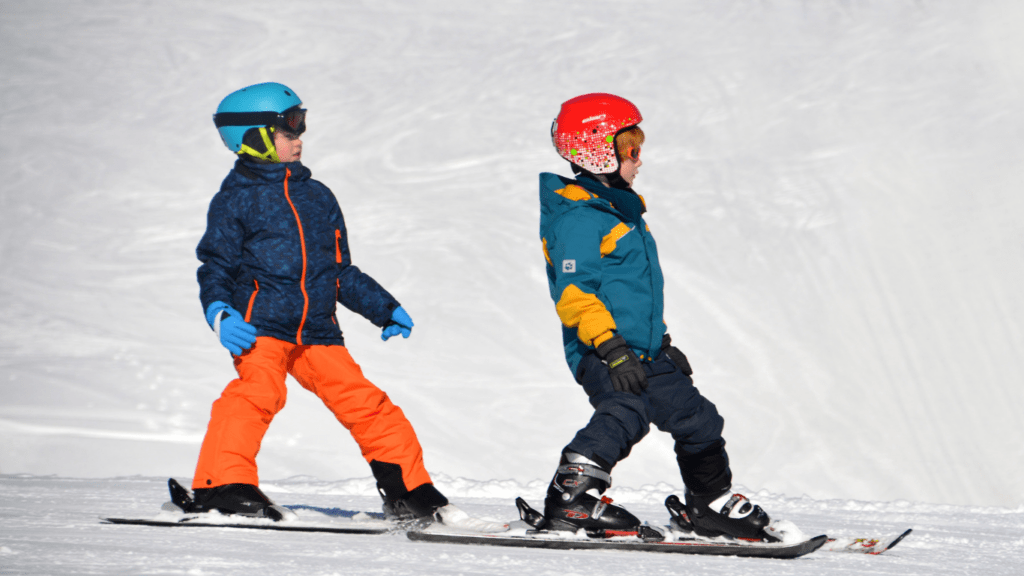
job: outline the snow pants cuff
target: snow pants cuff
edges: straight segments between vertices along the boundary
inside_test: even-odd
[[[724,440],[721,440],[695,454],[688,455],[680,453],[680,448],[677,444],[677,460],[684,483],[689,490],[697,495],[712,494],[720,494],[728,490],[732,483],[732,476]]]
[[[417,517],[430,516],[434,510],[448,504],[447,498],[437,490],[432,483],[428,482],[420,485],[411,490],[407,489],[403,479],[402,469],[398,465],[374,460],[370,462],[371,469],[377,481],[378,490],[385,501],[391,503],[402,502]]]

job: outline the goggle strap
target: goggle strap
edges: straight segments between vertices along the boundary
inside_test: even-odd
[[[292,108],[281,113],[271,112],[225,112],[214,114],[214,121],[217,128],[228,126],[247,126],[258,125],[271,126],[279,123],[290,130],[300,133],[304,131],[305,109]],[[292,115],[299,115],[299,120],[296,126],[291,126],[288,120]]]
[[[272,124],[277,120],[278,114],[274,112],[222,112],[214,115],[215,126],[219,128],[227,126],[268,125]]]

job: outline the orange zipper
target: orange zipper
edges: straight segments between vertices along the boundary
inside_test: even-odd
[[[250,322],[255,299],[259,291],[258,281],[254,279],[255,290],[251,295],[249,300],[247,309],[245,317],[245,322]]]
[[[342,253],[340,249],[341,234],[340,229],[336,229],[336,263],[342,263]],[[335,301],[337,301],[340,295],[340,278],[336,280],[336,292]],[[336,326],[337,324],[336,318],[333,314],[331,318]]]
[[[302,224],[298,213],[290,198],[288,183],[291,173],[290,169],[286,167],[286,177],[284,181],[284,192],[286,199],[290,206],[296,219],[299,233],[300,242],[302,257],[302,270],[300,288],[304,298],[304,302],[302,316],[296,336],[296,344],[302,345],[302,333],[305,321],[308,313],[309,299],[306,288],[307,256]]]

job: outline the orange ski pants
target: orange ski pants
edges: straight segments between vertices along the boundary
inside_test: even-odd
[[[268,337],[258,337],[254,347],[233,359],[239,378],[230,382],[212,408],[211,417],[192,484],[193,488],[206,488],[235,483],[258,485],[256,458],[263,437],[274,416],[284,407],[286,399],[286,375],[290,374],[305,388],[318,396],[356,440],[366,461],[400,465],[403,483],[408,491],[431,481],[423,463],[422,449],[411,425],[400,408],[394,405],[387,395],[364,377],[361,370],[344,346],[298,345]]]

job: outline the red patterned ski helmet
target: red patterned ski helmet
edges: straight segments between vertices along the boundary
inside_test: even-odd
[[[560,155],[571,163],[593,174],[610,174],[618,171],[619,163],[613,140],[617,134],[638,124],[643,120],[638,108],[626,99],[611,94],[593,93],[576,97],[563,103],[560,112],[552,124],[551,131],[553,144]]]

